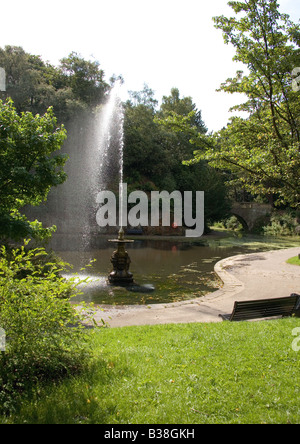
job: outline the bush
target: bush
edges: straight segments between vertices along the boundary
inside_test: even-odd
[[[72,373],[81,369],[89,355],[84,338],[81,316],[70,303],[69,297],[75,293],[78,285],[74,280],[67,281],[61,277],[61,272],[65,269],[67,264],[50,259],[45,250],[41,248],[28,251],[23,247],[10,251],[3,247],[1,248],[0,265],[0,327],[5,330],[7,341],[6,351],[0,354],[0,404],[5,412],[11,409],[19,395],[41,379],[54,379]]]
[[[234,231],[239,231],[243,230],[243,226],[242,225],[235,216],[231,216],[230,218],[225,219],[222,221],[214,224],[214,227],[217,228],[229,230]]]
[[[297,230],[296,229],[298,225],[296,217],[292,214],[287,212],[274,212],[271,217],[270,221],[270,225],[263,227],[264,235],[269,236],[293,236],[297,234]]]

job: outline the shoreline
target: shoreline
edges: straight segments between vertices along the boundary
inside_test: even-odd
[[[215,265],[215,271],[224,285],[214,292],[195,299],[167,304],[156,304],[144,306],[108,306],[100,305],[96,307],[95,320],[100,323],[102,319],[111,328],[128,326],[149,325],[176,323],[222,322],[219,314],[231,314],[235,300],[265,299],[288,296],[292,293],[300,293],[300,267],[286,263],[286,260],[299,254],[300,246],[282,250],[275,250],[259,253],[243,254],[227,258],[220,261]]]

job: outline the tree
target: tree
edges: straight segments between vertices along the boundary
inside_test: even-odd
[[[103,100],[105,93],[109,90],[109,85],[104,80],[104,71],[100,67],[100,63],[97,61],[85,61],[79,54],[72,52],[67,58],[63,58],[60,62],[60,69],[64,77],[65,84],[71,88],[76,99],[90,106],[98,106]]]
[[[17,112],[20,113],[23,111],[31,111],[34,113],[44,112],[53,100],[55,93],[55,89],[51,84],[50,78],[47,74],[47,67],[40,57],[31,55],[27,53],[20,47],[10,46],[6,46],[5,49],[0,48],[0,65],[6,70],[7,84],[7,96],[11,97],[14,102]]]
[[[129,103],[133,106],[142,105],[146,106],[148,108],[152,109],[153,113],[156,109],[158,104],[158,102],[155,98],[155,92],[145,83],[142,91],[129,91],[130,99]]]
[[[187,173],[187,168],[182,165],[183,161],[188,159],[193,155],[194,148],[190,141],[191,130],[195,134],[199,135],[206,134],[207,129],[202,119],[202,113],[197,108],[191,97],[180,97],[180,91],[176,88],[172,88],[170,96],[163,96],[162,103],[160,109],[156,116],[156,121],[161,125],[164,130],[165,148],[168,154],[173,172],[173,176],[180,178],[181,174]],[[176,127],[175,122],[180,120],[186,123],[185,127]]]
[[[159,116],[166,118],[173,115],[177,115],[190,118],[190,124],[196,128],[199,133],[204,134],[208,131],[202,119],[202,114],[200,110],[198,110],[196,105],[190,96],[180,98],[180,93],[178,88],[172,88],[170,96],[164,96],[161,104]]]
[[[279,12],[279,5],[276,0],[246,0],[244,1],[230,1],[229,4],[239,18],[219,16],[214,19],[216,28],[222,29],[226,45],[230,43],[237,49],[234,60],[244,62],[249,72],[245,74],[241,71],[221,85],[220,90],[231,93],[241,93],[246,95],[248,101],[232,109],[248,112],[248,118],[234,117],[227,127],[208,140],[194,138],[194,142],[201,149],[196,152],[195,160],[206,159],[212,167],[230,170],[234,175],[234,181],[253,194],[267,197],[276,204],[299,205],[300,191],[299,177],[300,173],[300,110],[299,91],[293,91],[291,71],[300,63],[299,45],[300,41],[300,26],[292,23],[287,15]]]
[[[10,98],[6,102],[0,101],[0,237],[22,238],[29,234],[35,235],[37,227],[41,235],[40,224],[30,224],[25,216],[21,216],[20,211],[27,204],[36,206],[46,199],[51,187],[59,185],[66,180],[66,175],[63,169],[67,157],[56,153],[61,147],[66,135],[64,127],[57,128],[57,122],[51,107],[44,116],[34,115],[29,112],[18,114]]]
[[[135,100],[136,106],[128,101],[125,107],[124,132],[124,140],[125,144],[124,155],[124,171],[127,182],[131,184],[140,184],[150,182],[159,186],[160,180],[168,173],[168,159],[164,151],[162,143],[161,131],[159,125],[154,122],[155,113],[151,102],[149,106],[144,100],[142,104]]]
[[[227,190],[224,184],[226,176],[221,171],[212,169],[205,160],[199,160],[195,162],[186,161],[192,156],[195,149],[195,142],[210,140],[207,131],[208,131],[202,118],[202,113],[193,102],[191,97],[185,97],[181,98],[177,88],[172,88],[170,97],[164,97],[160,111],[155,120],[161,125],[164,130],[164,136],[166,141],[167,151],[171,164],[171,169],[175,189],[182,192],[187,190],[196,191],[204,191],[205,195],[205,227],[208,232],[208,225],[213,222],[222,219],[227,216],[229,209]]]
[[[164,96],[160,109],[156,110],[154,106],[155,102],[152,90],[147,87],[141,92],[136,92],[132,94],[133,101],[127,102],[125,116],[125,174],[127,182],[137,184],[145,191],[149,191],[151,186],[155,189],[171,191],[205,191],[205,216],[206,226],[210,222],[220,219],[227,215],[228,205],[223,174],[210,168],[205,160],[188,167],[182,163],[191,157],[195,148],[190,138],[200,136],[204,138],[207,131],[201,115],[191,97],[181,97],[178,88],[172,88],[170,96]]]
[[[83,111],[90,111],[91,106],[97,106],[104,101],[105,95],[109,88],[104,79],[104,73],[97,61],[86,61],[79,55],[73,52],[67,57],[61,60],[60,65],[56,67],[44,61],[38,56],[27,53],[20,47],[7,45],[4,49],[0,48],[0,66],[5,69],[7,79],[7,93],[2,95],[12,98],[16,109],[19,114],[24,111],[29,111],[35,114],[44,114],[50,106],[52,106],[58,121],[65,123]]]

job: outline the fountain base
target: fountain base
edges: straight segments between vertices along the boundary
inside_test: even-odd
[[[127,275],[122,274],[117,271],[114,271],[110,273],[108,277],[109,283],[116,286],[128,286],[133,284],[134,282],[133,276],[132,273],[128,273]]]

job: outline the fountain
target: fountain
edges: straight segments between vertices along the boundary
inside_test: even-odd
[[[123,178],[123,167],[124,145],[124,114],[122,105],[118,95],[121,83],[117,82],[111,93],[111,96],[109,102],[110,106],[107,108],[111,111],[108,114],[108,118],[112,119],[113,114],[116,113],[117,117],[115,121],[117,128],[114,128],[117,134],[118,149],[119,157],[119,169],[120,197],[119,220],[120,227],[117,239],[110,239],[109,242],[113,242],[117,244],[117,250],[114,251],[111,258],[111,262],[113,266],[113,271],[109,274],[108,279],[109,283],[113,285],[126,286],[134,284],[133,275],[129,270],[131,260],[125,248],[126,243],[133,243],[133,240],[125,240],[124,236],[123,221],[123,201],[124,197]],[[110,134],[107,140],[107,145],[106,149],[109,149]]]
[[[120,227],[117,239],[109,239],[109,242],[117,244],[117,248],[113,253],[111,257],[111,261],[113,268],[107,279],[112,286],[121,286],[132,292],[149,293],[153,292],[156,288],[151,284],[139,285],[134,282],[133,274],[129,270],[131,260],[128,253],[125,248],[126,244],[133,243],[133,240],[126,240],[123,224],[124,224],[124,197],[127,199],[127,196],[124,196],[124,186],[123,181],[124,177],[123,172],[124,140],[124,111],[120,100],[118,94],[121,85],[119,82],[115,88],[113,89],[109,103],[112,102],[111,113],[111,117],[115,111],[117,116],[114,121],[116,128],[113,129],[117,134],[118,139],[119,169],[119,191],[120,195],[119,200],[120,204],[119,209],[119,223]],[[109,146],[105,149],[109,150]]]
[[[124,286],[134,284],[133,276],[129,269],[131,261],[127,251],[126,252],[125,247],[126,243],[133,243],[133,240],[124,240],[124,232],[123,228],[121,228],[118,235],[118,239],[110,239],[109,242],[113,242],[117,243],[117,250],[113,254],[111,258],[111,262],[113,266],[113,270],[110,274],[108,278],[110,283],[114,285],[120,285]]]

